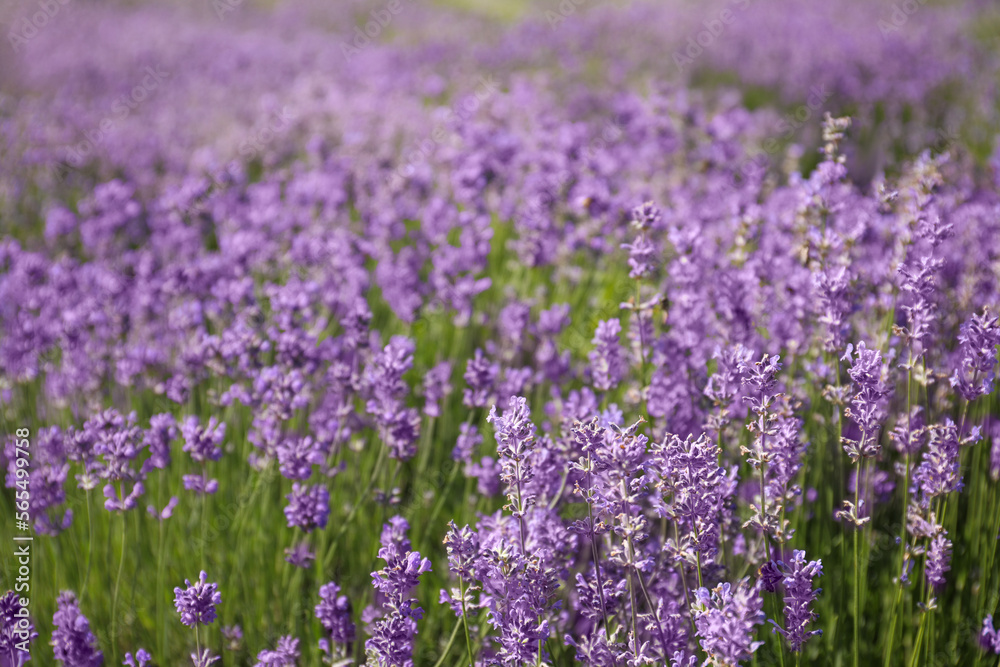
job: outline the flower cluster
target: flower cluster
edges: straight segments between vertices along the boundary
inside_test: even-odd
[[[185,588],[174,587],[174,604],[182,623],[187,626],[208,625],[214,622],[216,618],[216,608],[223,600],[217,584],[207,582],[207,573],[202,570],[197,581],[193,584],[185,578]]]
[[[764,622],[765,616],[762,610],[763,601],[758,588],[744,579],[736,584],[723,583],[711,590],[702,587],[695,592],[695,600],[692,604],[692,611],[699,643],[708,656],[708,664],[723,666],[734,666],[749,658],[764,642],[754,640],[754,626]]]
[[[89,620],[80,612],[78,600],[73,592],[63,591],[57,601],[57,610],[53,617],[53,627],[52,646],[56,660],[61,662],[64,666],[97,667],[104,664],[104,656],[97,646],[96,638],[90,629]]]
[[[366,652],[370,664],[379,667],[389,667],[412,664],[413,643],[417,630],[417,620],[422,619],[423,612],[416,599],[408,597],[409,592],[418,585],[420,575],[431,570],[431,561],[410,550],[410,542],[406,535],[409,525],[403,518],[396,516],[383,526],[379,556],[386,563],[384,568],[372,573],[373,585],[382,598],[383,617],[372,623],[369,629],[370,637],[365,644]]]

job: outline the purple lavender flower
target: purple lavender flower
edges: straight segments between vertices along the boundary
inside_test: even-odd
[[[144,667],[152,660],[152,656],[148,652],[141,648],[136,651],[134,658],[131,653],[126,653],[123,665],[130,667]]]
[[[994,483],[1000,481],[1000,424],[996,424],[994,428],[991,439],[990,462],[990,476]]]
[[[172,496],[161,511],[156,510],[155,506],[151,505],[147,506],[147,511],[151,517],[160,521],[166,520],[172,516],[174,508],[176,507],[179,501],[176,496]]]
[[[284,511],[289,527],[299,526],[307,533],[316,528],[325,528],[329,513],[329,492],[324,486],[295,483],[291,492],[284,497],[289,501]]]
[[[206,474],[202,473],[197,475],[182,475],[182,483],[185,489],[196,494],[206,494],[211,495],[216,493],[218,489],[218,480],[208,478]]]
[[[181,431],[184,441],[183,450],[191,455],[192,459],[200,463],[219,460],[222,456],[221,444],[225,436],[226,424],[218,422],[214,417],[210,418],[206,426],[202,429],[196,416],[189,416],[182,422]]]
[[[278,639],[276,648],[272,650],[265,650],[260,652],[257,657],[257,662],[255,667],[295,667],[300,656],[299,646],[299,639],[291,636],[283,636]]]
[[[889,434],[891,440],[894,444],[895,449],[902,455],[913,455],[919,452],[922,445],[922,438],[926,432],[922,415],[923,407],[914,405],[909,415],[902,415],[897,422],[896,426]]]
[[[995,654],[1000,655],[1000,633],[993,627],[993,618],[992,614],[988,614],[983,620],[982,629],[980,635],[980,644],[985,650],[990,651]]]
[[[621,323],[616,319],[599,321],[592,343],[596,346],[588,355],[590,363],[590,369],[595,389],[602,391],[608,391],[617,385],[622,379],[627,367],[623,348],[620,343]]]
[[[469,408],[485,407],[495,400],[496,386],[497,379],[500,373],[500,366],[486,358],[481,349],[476,348],[473,358],[468,360],[464,377],[467,386],[463,391],[463,404]]]
[[[418,411],[414,408],[405,408],[397,412],[392,421],[385,424],[384,437],[391,458],[403,461],[411,459],[416,453],[421,421]]]
[[[888,392],[882,379],[883,369],[881,353],[877,350],[868,350],[862,340],[858,345],[852,365],[848,372],[855,387],[855,394],[851,402],[852,406],[846,409],[844,414],[857,424],[862,434],[861,442],[844,438],[844,449],[855,464],[859,458],[870,458],[878,455],[880,448],[878,433],[881,422],[885,418],[883,400]],[[842,360],[851,361],[853,346],[849,344]]]
[[[823,344],[824,351],[831,352],[841,349],[849,328],[847,316],[852,306],[849,293],[850,279],[848,268],[844,266],[824,267],[813,275],[813,288],[817,297],[818,322],[824,327],[825,333]]]
[[[630,268],[629,277],[637,279],[646,276],[653,268],[656,252],[656,247],[648,238],[645,234],[640,232],[636,238],[632,243],[624,243],[620,246],[629,251],[628,263]]]
[[[128,495],[120,495],[118,491],[113,485],[109,484],[103,488],[103,492],[106,499],[104,506],[107,511],[125,511],[130,510],[138,505],[138,498],[146,491],[143,482],[137,481],[133,485]]]
[[[736,490],[735,482],[718,463],[721,450],[705,435],[683,439],[675,435],[667,434],[662,444],[654,446],[651,460],[659,474],[656,484],[664,498],[663,512],[676,523],[679,541],[690,545],[692,551],[702,554],[711,560],[717,552],[725,500]],[[689,562],[697,562],[695,555],[691,552]],[[680,550],[680,543],[674,547]]]
[[[648,201],[632,209],[631,216],[631,222],[633,226],[640,230],[645,230],[657,227],[662,219],[662,214],[658,206],[652,201]]]
[[[494,424],[499,457],[502,467],[501,479],[507,487],[506,492],[508,504],[505,508],[512,512],[513,516],[520,520],[528,509],[534,502],[534,496],[523,489],[533,477],[531,454],[534,447],[535,428],[530,419],[530,414],[525,397],[512,397],[510,402],[508,411],[501,416],[497,416],[496,405],[492,406],[487,421]]]
[[[765,618],[762,608],[763,601],[757,587],[749,585],[749,580],[745,579],[734,587],[729,583],[722,583],[711,591],[703,587],[697,590],[691,608],[695,621],[696,632],[703,650],[707,653],[709,660],[707,664],[736,666],[749,658],[764,642],[754,640],[755,626],[763,623]]]
[[[500,334],[501,354],[504,358],[520,349],[524,341],[525,334],[529,331],[529,323],[531,312],[531,305],[525,302],[514,300],[505,305],[501,310],[497,318],[497,326]]]
[[[320,603],[315,606],[315,614],[329,634],[332,641],[343,644],[353,642],[355,638],[355,625],[352,619],[350,602],[346,596],[340,594],[341,588],[334,582],[328,582],[319,589]]]
[[[53,617],[54,628],[51,642],[56,660],[62,662],[65,667],[100,667],[104,661],[103,653],[97,648],[96,638],[90,630],[89,621],[80,611],[75,594],[69,591],[62,591],[57,600],[57,610]]]
[[[963,486],[959,458],[960,443],[957,426],[949,418],[943,426],[935,426],[930,429],[931,436],[924,457],[913,473],[914,488],[920,491],[923,502],[927,503],[933,498],[961,490]]]
[[[449,529],[444,539],[447,552],[450,572],[467,580],[471,580],[473,575],[472,570],[478,559],[480,547],[478,534],[467,525],[460,529],[453,521],[449,521]]]
[[[207,573],[202,571],[197,582],[193,584],[185,578],[185,588],[174,587],[175,606],[183,624],[192,627],[199,624],[206,625],[211,624],[216,618],[216,606],[223,602],[216,583],[207,583]]]
[[[987,310],[981,315],[975,314],[962,325],[959,336],[961,360],[950,379],[951,384],[965,400],[972,401],[979,397],[990,393],[994,378],[994,372],[997,356],[997,347],[1000,343],[1000,318],[990,316]]]
[[[813,589],[813,579],[822,575],[822,560],[806,561],[805,551],[795,550],[789,567],[783,568],[783,582],[785,589],[784,602],[785,628],[780,628],[772,619],[771,623],[775,625],[774,631],[778,632],[786,638],[793,652],[800,652],[805,642],[811,637],[822,633],[822,629],[806,630],[817,617],[811,606],[823,589]]]
[[[199,653],[192,653],[190,656],[192,661],[193,667],[209,667],[220,660],[220,656],[216,656],[208,649],[204,649]]]
[[[92,443],[92,455],[102,458],[101,462],[96,463],[96,470],[100,478],[115,481],[124,479],[134,480],[139,478],[139,472],[133,469],[132,463],[141,451],[142,443],[142,431],[136,424],[136,414],[133,412],[124,417],[113,409],[109,409],[85,421],[83,433]]]
[[[168,413],[153,415],[150,419],[150,427],[143,436],[144,445],[149,449],[150,457],[143,463],[142,472],[146,475],[154,469],[163,469],[169,466],[171,460],[170,449],[171,442],[177,437],[178,431],[174,417]]]
[[[489,456],[484,456],[477,462],[469,462],[465,467],[464,472],[466,476],[477,480],[477,492],[485,497],[492,497],[501,493],[502,464]]]
[[[30,617],[26,606],[22,606],[21,602],[24,598],[19,597],[14,591],[9,591],[0,598],[0,667],[20,667],[30,660],[30,646],[38,636]]]
[[[553,601],[552,597],[558,585],[555,573],[536,557],[528,557],[502,540],[493,548],[484,550],[480,578],[487,601],[490,622],[499,632],[498,656],[503,664],[514,665],[535,662],[540,651],[544,661],[547,654],[543,646],[552,632],[546,616]]]
[[[424,413],[432,418],[440,416],[440,402],[452,392],[450,381],[452,370],[452,364],[448,361],[442,361],[430,369],[424,377],[424,392],[425,402]]]
[[[221,630],[222,637],[225,641],[225,650],[237,651],[241,648],[243,637],[242,628],[238,625],[231,626],[223,626]]]
[[[71,526],[73,515],[72,510],[66,509],[60,518],[58,509],[66,500],[65,483],[68,478],[70,467],[67,462],[66,437],[57,427],[39,429],[37,436],[37,450],[31,462],[31,473],[15,464],[17,457],[15,451],[17,440],[11,436],[0,450],[0,469],[7,468],[5,482],[8,488],[24,491],[27,483],[29,516],[34,520],[34,531],[46,535],[56,535]],[[4,456],[8,464],[3,465]]]
[[[449,521],[449,529],[444,539],[448,556],[449,570],[460,579],[460,586],[449,591],[441,590],[441,603],[448,603],[457,617],[463,616],[463,602],[466,608],[472,605],[468,586],[474,579],[474,570],[478,561],[480,549],[479,535],[467,525],[460,529],[453,521]]]
[[[408,592],[418,584],[420,574],[431,570],[431,564],[429,560],[410,550],[410,544],[404,533],[410,528],[402,517],[395,517],[383,527],[379,557],[386,562],[385,568],[372,573],[373,585],[383,597],[384,616],[372,623],[366,643],[366,653],[370,663],[379,667],[389,667],[412,664],[413,643],[417,630],[417,620],[421,619],[424,611],[416,604],[418,600],[407,597]]]
[[[315,555],[309,546],[307,542],[303,541],[296,544],[292,547],[286,548],[284,552],[286,561],[294,566],[302,568],[306,568],[310,567],[310,563],[315,559]]]
[[[313,465],[321,465],[325,460],[325,454],[311,436],[306,436],[301,438],[293,437],[282,441],[277,448],[277,455],[280,466],[279,468],[281,475],[291,480],[307,480],[311,475]]]
[[[408,387],[402,376],[412,368],[415,344],[411,339],[395,335],[380,353],[376,354],[365,372],[365,381],[368,397],[366,408],[380,426],[384,427],[394,421],[398,412],[403,409],[403,401],[408,391]]]
[[[946,532],[941,532],[931,539],[930,545],[927,551],[925,569],[925,575],[929,584],[933,586],[941,586],[946,582],[945,575],[950,569],[952,542],[945,536]]]
[[[460,432],[452,452],[452,460],[459,461],[469,464],[476,448],[483,442],[483,438],[475,425],[465,422],[460,425]]]
[[[777,433],[775,422],[778,418],[778,412],[772,407],[781,394],[777,390],[777,375],[781,368],[780,357],[764,354],[760,361],[752,363],[742,361],[738,367],[743,387],[748,390],[749,395],[743,397],[754,416],[747,425],[748,430],[755,434],[752,447],[741,446],[741,453],[748,456],[747,461],[756,470],[761,470],[773,458],[772,447],[768,446],[768,436],[773,440]],[[773,499],[769,499],[766,488],[760,488],[760,507],[751,506],[755,513],[744,525],[755,525],[766,533],[778,533],[781,529],[774,507]]]
[[[760,585],[764,591],[771,593],[776,592],[779,588],[784,579],[784,575],[781,569],[782,562],[768,561],[761,566],[758,570],[758,578]]]
[[[740,390],[741,384],[741,367],[745,367],[749,364],[753,354],[752,350],[745,348],[741,343],[727,348],[716,347],[711,357],[717,361],[717,369],[709,378],[703,393],[712,402],[716,409],[716,413],[709,416],[708,426],[713,432],[718,433],[729,422],[731,407]]]

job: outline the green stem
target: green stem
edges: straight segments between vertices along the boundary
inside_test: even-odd
[[[639,335],[639,346],[641,367],[640,384],[639,382],[640,402],[642,409],[642,413],[645,414],[647,410],[644,396],[645,394],[646,372],[645,344],[640,307],[641,297],[641,282],[636,279],[635,313]]]
[[[207,524],[207,518],[208,514],[207,507],[207,492],[203,492],[201,495],[201,553],[200,557],[201,567],[202,570],[206,569],[206,546]]]
[[[771,562],[771,557],[765,520],[766,491],[765,472],[764,462],[762,460],[759,468],[760,472],[761,494],[760,519],[762,530],[762,536],[764,544],[767,561]],[[761,455],[763,458],[763,451],[764,437],[762,433],[761,446]]]
[[[781,605],[775,597],[770,596],[772,601],[771,604],[774,611],[772,615],[775,619],[775,623],[779,621],[779,616],[782,612]],[[779,649],[779,663],[780,667],[784,667],[784,644],[782,640],[782,636],[778,633],[777,637],[777,641]]]
[[[475,662],[470,635],[469,628],[468,613],[466,608],[465,597],[464,579],[460,574],[459,577],[460,590],[463,618],[463,624],[469,660],[469,667],[475,667]]]
[[[903,571],[908,543],[908,534],[906,529],[910,478],[910,465],[909,440],[912,436],[912,418],[911,395],[912,373],[912,347],[907,365],[906,389],[907,395],[906,403],[907,409],[907,436],[905,460],[904,485],[902,491],[902,512],[900,534],[901,553],[897,570],[899,578],[897,592],[891,608],[887,648],[884,657],[884,663],[887,667],[891,659],[894,644],[898,605],[902,597],[903,581]]]
[[[164,520],[160,517],[159,524],[159,532],[156,583],[156,605],[157,625],[160,630],[159,634],[158,652],[160,656],[164,655],[166,639],[166,623],[163,617],[163,596],[158,592],[162,590],[164,556]]]
[[[917,636],[914,646],[914,654],[911,656],[910,667],[915,667],[921,650],[927,612],[926,611],[922,614]]]
[[[92,562],[92,555],[94,539],[93,529],[92,508],[92,502],[90,489],[87,489],[86,493],[88,528],[89,540],[88,538],[86,565],[85,574],[81,591],[81,606],[86,598]]]
[[[663,651],[664,659],[666,659],[669,650],[667,641],[663,633],[662,625],[657,608],[654,604],[649,594],[641,573],[637,568],[636,573],[639,584],[647,604],[653,614],[657,629],[657,633],[661,643]]]
[[[593,506],[588,495],[587,507],[590,524],[590,539],[595,570],[595,574],[605,631],[606,639],[610,642],[610,633],[605,600],[603,593],[603,585],[600,568],[596,536],[594,529],[594,523]],[[592,466],[591,455],[588,451],[587,475],[588,493],[592,488]]]
[[[632,569],[628,570],[628,586],[631,605],[631,621],[633,637],[634,655],[638,659],[639,653],[639,639],[637,629],[637,599],[635,594]]]
[[[686,582],[686,568],[683,559],[680,560],[680,572],[685,601],[686,608],[690,613],[691,605],[689,595],[688,586]],[[680,543],[679,536],[679,530],[677,520],[673,522],[675,541],[679,548]],[[689,619],[691,626],[692,633],[696,632],[695,631],[694,619],[693,614],[689,614]]]
[[[120,584],[124,568],[126,537],[126,528],[125,511],[122,509],[122,536],[119,567],[113,591],[112,604],[111,633],[111,646],[113,658],[112,664],[118,664],[118,658],[116,637],[118,624],[117,609]]]
[[[859,667],[860,640],[859,635],[861,609],[860,596],[861,585],[859,548],[862,525],[856,525],[853,537],[854,573],[854,604],[853,633],[854,644],[853,655],[853,663],[855,667]],[[855,493],[854,511],[856,516],[860,520],[859,498],[862,481],[861,466],[862,459],[858,458],[856,466]],[[862,438],[862,448],[864,439]]]
[[[459,631],[460,624],[456,623],[452,633],[448,642],[437,662],[435,663],[434,667],[441,667],[444,663],[444,661],[453,645]],[[464,618],[461,624],[465,623]]]

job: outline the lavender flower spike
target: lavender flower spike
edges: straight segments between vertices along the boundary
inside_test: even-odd
[[[749,585],[749,579],[744,579],[735,586],[724,582],[711,591],[705,588],[697,589],[691,610],[695,620],[696,633],[699,638],[701,647],[708,655],[707,665],[734,667],[750,657],[764,642],[754,640],[755,632],[754,627],[764,622],[765,615],[762,611],[763,600],[757,587]]]
[[[0,667],[19,667],[30,660],[30,645],[38,635],[28,615],[27,609],[21,605],[21,598],[15,591],[10,591],[0,598]]]
[[[952,542],[944,535],[947,534],[943,532],[936,535],[931,541],[926,556],[925,573],[928,583],[934,586],[942,586],[945,582],[945,575],[950,569]]]
[[[257,657],[257,662],[254,667],[295,667],[300,656],[299,646],[299,640],[289,635],[280,637],[274,650],[265,650],[260,652]]]
[[[416,552],[410,551],[410,543],[404,534],[409,526],[403,518],[397,516],[384,526],[381,538],[382,547],[377,555],[386,562],[386,568],[372,573],[374,589],[384,596],[384,616],[373,623],[370,629],[370,638],[365,645],[369,663],[373,667],[389,667],[412,665],[412,656],[417,626],[416,620],[422,618],[423,610],[417,605],[417,600],[406,596],[418,584],[420,574],[431,570],[431,562]]]
[[[986,650],[998,655],[1000,655],[1000,633],[993,626],[993,617],[991,613],[985,617],[983,621],[980,637],[980,644]]]
[[[962,325],[959,337],[961,356],[959,367],[955,369],[950,379],[951,386],[955,388],[961,396],[971,402],[980,396],[990,393],[993,383],[997,354],[996,349],[1000,342],[1000,324],[997,317],[990,317],[989,312],[985,310],[982,315],[974,315]]]
[[[626,363],[623,349],[620,344],[619,338],[621,331],[621,323],[616,319],[599,321],[592,343],[596,346],[589,354],[590,368],[595,389],[602,391],[608,391],[617,385],[623,378],[626,370]]]
[[[57,599],[57,610],[53,617],[54,628],[51,641],[56,660],[61,662],[66,667],[100,667],[104,662],[103,654],[97,647],[97,639],[90,630],[89,621],[80,611],[75,594],[69,591],[63,591]]]
[[[783,635],[788,641],[792,652],[799,652],[804,644],[810,637],[822,634],[822,629],[808,631],[808,627],[817,617],[811,606],[823,589],[812,589],[812,580],[822,575],[822,560],[806,561],[805,551],[795,549],[790,567],[784,570],[785,603],[784,610],[786,628],[782,629],[771,619],[775,631]]]
[[[123,665],[127,667],[145,667],[152,660],[152,656],[148,652],[141,648],[137,650],[137,651],[134,657],[131,653],[126,653]]]
[[[525,488],[533,475],[530,455],[534,447],[535,427],[530,420],[530,413],[524,397],[511,397],[509,410],[501,416],[497,416],[496,405],[493,406],[487,420],[494,424],[499,456],[502,466],[501,479],[507,486],[506,494],[508,499],[507,509],[521,522],[521,541],[523,552],[524,538],[523,518],[527,510],[534,502],[534,495],[526,493]]]
[[[207,583],[207,573],[202,571],[197,582],[193,586],[189,580],[185,580],[185,589],[174,587],[176,611],[180,614],[182,624],[189,626],[194,626],[198,624],[209,625],[216,619],[215,607],[223,602],[216,583]]]
[[[355,641],[355,626],[351,618],[350,602],[346,596],[340,594],[341,589],[335,582],[329,582],[320,588],[319,593],[321,601],[315,608],[315,614],[334,642],[345,643]]]

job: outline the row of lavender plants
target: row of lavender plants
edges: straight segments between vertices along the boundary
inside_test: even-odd
[[[185,8],[68,5],[17,47],[18,77],[0,95],[0,130],[10,148],[0,161],[0,382],[5,490],[0,496],[8,554],[0,562],[0,664],[340,666],[621,665],[995,665],[1000,649],[994,615],[1000,602],[1000,433],[995,374],[1000,333],[1000,159],[995,147],[997,55],[975,35],[997,18],[988,4],[924,6],[893,20],[893,6],[839,0],[810,11],[794,3],[629,4],[569,12],[560,5],[507,27],[413,2],[263,9],[233,4],[206,16]]]

